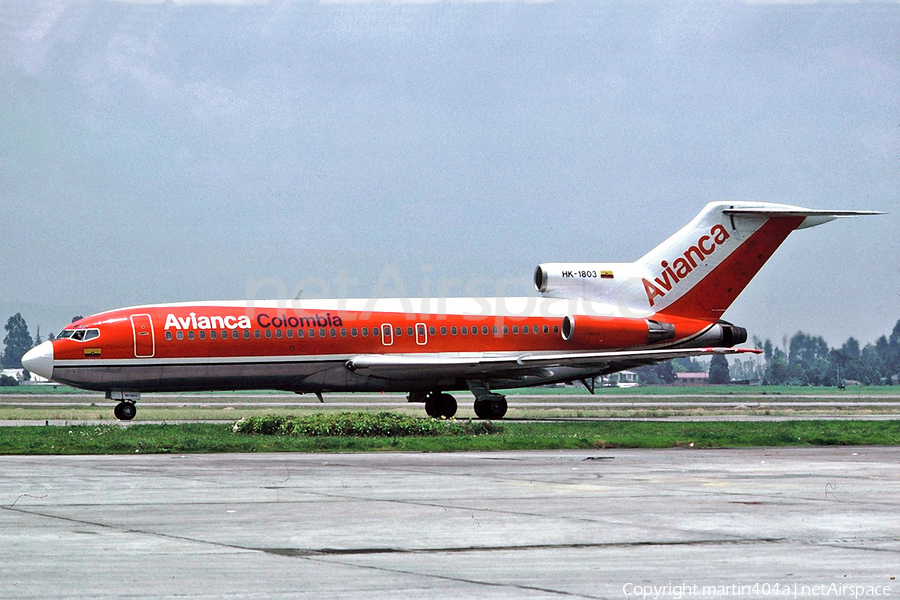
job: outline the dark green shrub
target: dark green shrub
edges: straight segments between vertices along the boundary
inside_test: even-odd
[[[488,421],[467,421],[423,419],[392,412],[371,413],[367,412],[322,413],[295,417],[270,416],[246,418],[236,422],[233,427],[234,433],[270,435],[284,435],[314,437],[423,437],[481,435],[502,432],[502,426],[495,425]]]

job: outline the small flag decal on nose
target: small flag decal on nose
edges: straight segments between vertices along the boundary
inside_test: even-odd
[[[85,348],[84,351],[84,355],[85,357],[94,356],[101,356],[101,349],[99,348]]]
[[[606,279],[606,278],[610,279],[614,278],[614,276],[613,271],[609,270],[603,270],[605,271],[600,271],[600,277]]]

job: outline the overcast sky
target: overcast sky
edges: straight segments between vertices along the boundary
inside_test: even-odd
[[[709,201],[735,199],[783,202],[818,208],[873,209],[890,215],[839,221],[793,234],[724,317],[775,343],[801,329],[838,346],[852,334],[864,344],[890,332],[900,313],[900,4],[739,4],[554,2],[344,3],[148,3],[5,0],[0,12],[0,318],[21,311],[32,331],[56,332],[74,316],[132,304],[292,295],[302,288],[304,296],[434,295],[450,281],[449,295],[531,295],[533,267],[551,261],[633,261],[689,220]]]

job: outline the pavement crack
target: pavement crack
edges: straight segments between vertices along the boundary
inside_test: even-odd
[[[650,547],[693,546],[736,545],[763,543],[781,543],[787,541],[785,538],[771,537],[762,538],[678,540],[618,542],[498,545],[486,546],[415,548],[394,548],[386,547],[364,548],[346,548],[342,549],[332,548],[244,548],[266,553],[301,558],[331,556],[394,554],[407,554],[414,555],[479,552],[508,552],[542,550],[559,550]]]

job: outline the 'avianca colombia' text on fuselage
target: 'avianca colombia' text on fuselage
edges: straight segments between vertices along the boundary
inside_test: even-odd
[[[500,299],[530,308],[526,317],[522,313],[502,315],[493,310],[499,299],[445,299],[444,303],[460,305],[458,313],[426,314],[412,311],[423,301],[414,299],[345,300],[341,311],[324,301],[308,301],[288,306],[283,302],[185,304],[133,307],[99,314],[70,325],[53,343],[53,380],[99,391],[125,390],[134,392],[251,389],[278,389],[302,392],[331,391],[399,391],[467,389],[467,380],[479,373],[476,365],[458,375],[447,372],[417,373],[412,363],[409,378],[379,377],[346,363],[357,356],[386,354],[427,356],[448,360],[448,365],[465,362],[467,355],[492,358],[568,354],[646,347],[732,345],[746,340],[740,328],[680,317],[634,318],[552,314],[565,300],[536,298]],[[569,380],[598,373],[596,363],[584,369],[577,366],[512,370],[504,382],[492,374],[492,387],[498,389]],[[486,315],[471,314],[481,308]]]

